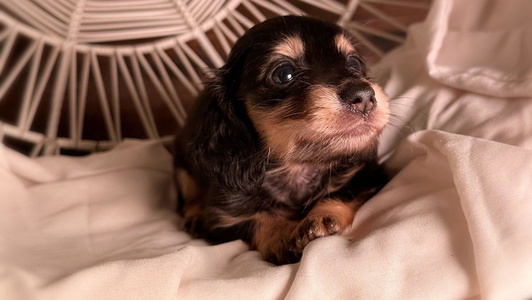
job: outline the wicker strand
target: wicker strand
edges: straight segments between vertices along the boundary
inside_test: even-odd
[[[43,39],[39,39],[38,42],[37,49],[32,59],[32,62],[30,68],[30,72],[26,82],[24,94],[22,99],[22,103],[17,126],[23,128],[28,122],[28,118],[29,110],[31,106],[32,97],[34,93],[36,87],[38,68],[41,62],[44,45]]]
[[[18,34],[17,28],[13,27],[11,31],[7,34],[6,35],[7,38],[4,46],[0,55],[0,74],[2,74],[5,69],[5,65],[8,57],[11,54],[15,40]]]
[[[384,4],[393,6],[397,6],[411,8],[426,10],[430,9],[430,4],[426,2],[414,2],[395,0],[363,0],[366,2],[370,2],[380,4]]]
[[[342,4],[332,0],[301,0],[313,6],[332,13],[337,15],[341,15],[345,12],[345,8]]]
[[[167,68],[174,74],[181,84],[183,84],[187,91],[191,93],[193,96],[197,96],[199,92],[198,93],[198,89],[194,86],[193,82],[188,79],[180,69],[176,66],[168,55],[164,50],[165,49],[157,48],[156,50],[158,55],[156,56],[158,57],[162,60]]]
[[[361,8],[362,7],[373,14],[377,17],[385,21],[394,26],[398,29],[405,31],[407,30],[407,26],[398,21],[392,17],[383,12],[379,9],[369,4],[363,3],[360,4]]]
[[[181,15],[182,15],[188,26],[190,31],[192,32],[197,40],[201,46],[207,53],[209,58],[215,67],[219,67],[223,65],[223,60],[213,46],[205,34],[205,33],[196,22],[188,9],[183,1],[184,0],[177,0],[173,3],[175,3],[178,10]]]
[[[34,40],[31,44],[20,57],[15,65],[11,71],[7,76],[5,80],[0,86],[0,99],[3,98],[7,90],[12,84],[30,59],[38,47],[38,42]]]
[[[152,125],[151,125],[148,117],[141,103],[140,97],[135,87],[135,84],[129,71],[124,60],[123,56],[119,54],[117,57],[118,66],[122,76],[123,76],[126,85],[131,97],[131,99],[141,120],[143,127],[147,132],[148,136],[153,137],[155,135],[152,129]]]
[[[71,58],[69,76],[68,82],[69,84],[68,90],[69,112],[69,133],[70,137],[75,141],[79,141],[79,136],[78,136],[76,119],[78,107],[77,95],[76,90],[77,92],[78,85],[76,76],[77,72],[77,60],[76,53],[74,47],[70,47],[71,52],[70,57]]]
[[[159,74],[162,78],[164,86],[166,90],[170,94],[168,94],[171,99],[168,105],[172,107],[175,105],[175,110],[174,115],[178,122],[182,126],[186,117],[186,113],[185,109],[182,104],[181,100],[174,86],[168,73],[164,67],[163,63],[160,57],[155,53],[159,52],[156,50],[151,53],[151,57],[154,62]]]
[[[51,141],[46,144],[45,155],[55,153],[57,144],[53,141],[57,136],[62,107],[64,100],[63,98],[67,83],[69,68],[69,62],[71,53],[70,49],[71,45],[66,44],[62,49],[58,67],[55,78],[54,88],[51,101],[52,101],[50,113],[46,130],[46,135]]]
[[[55,63],[59,55],[60,50],[59,48],[55,48],[45,64],[44,69],[38,81],[37,87],[35,91],[31,100],[31,105],[26,117],[22,117],[25,121],[21,127],[24,132],[28,132],[35,117],[38,108],[42,99],[43,94],[46,86],[50,77]]]
[[[404,38],[400,36],[381,30],[380,30],[366,26],[354,23],[350,23],[346,25],[346,28],[353,30],[355,30],[372,34],[372,35],[376,36],[392,41],[399,43],[400,43],[404,42]]]
[[[79,83],[80,86],[78,96],[78,100],[79,102],[77,107],[76,116],[77,123],[75,133],[74,144],[76,147],[80,147],[83,134],[85,114],[84,113],[86,107],[87,101],[87,95],[89,82],[90,68],[90,56],[88,53],[83,55],[83,59],[80,78]]]
[[[350,0],[347,5],[346,9],[346,13],[342,15],[338,22],[341,26],[345,26],[347,22],[351,20],[357,8],[360,4],[361,0]]]
[[[112,116],[110,111],[108,97],[105,88],[104,81],[102,76],[100,67],[98,61],[97,55],[94,51],[90,53],[91,61],[91,69],[96,87],[97,92],[100,103],[101,108],[103,115],[103,119],[105,123],[108,135],[111,141],[116,143],[119,141],[118,136],[114,129],[115,128]]]
[[[385,6],[413,9],[428,9],[427,3],[416,0],[271,0],[29,0],[2,0],[6,11],[0,11],[0,104],[18,108],[16,120],[11,124],[0,120],[0,138],[13,137],[33,144],[30,156],[58,154],[63,149],[77,149],[85,151],[94,151],[111,147],[124,139],[124,124],[130,124],[129,116],[123,113],[133,111],[134,121],[144,130],[145,138],[169,141],[172,136],[162,136],[158,114],[159,104],[177,128],[183,124],[186,118],[185,101],[197,96],[202,88],[202,75],[207,69],[220,67],[238,38],[250,27],[272,15],[305,14],[304,8],[312,7],[312,11],[321,11],[337,17],[336,21],[347,28],[368,48],[380,57],[384,52],[367,37],[374,36],[399,44],[405,39],[401,35],[352,20],[359,8],[390,25],[395,30],[404,31],[407,26],[381,8]],[[102,124],[106,137],[99,140],[90,140],[87,135],[95,124],[89,124],[96,116]],[[15,88],[24,90],[20,93],[10,93]],[[44,117],[46,122],[45,128],[40,128]]]

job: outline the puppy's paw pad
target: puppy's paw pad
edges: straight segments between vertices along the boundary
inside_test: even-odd
[[[302,220],[292,235],[292,242],[294,251],[301,251],[307,244],[316,239],[322,237],[335,234],[339,232],[341,228],[340,224],[337,217],[333,215],[329,214],[319,215],[308,216]]]

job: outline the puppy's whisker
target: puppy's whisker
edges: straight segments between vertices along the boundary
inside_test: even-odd
[[[292,117],[304,115],[304,112],[293,112],[293,113],[285,115],[282,116],[282,119],[285,120],[290,119]]]
[[[396,119],[400,121],[401,125],[397,125],[392,121],[388,124],[389,128],[392,128],[396,130],[394,131],[401,135],[402,138],[405,138],[409,134],[413,133],[417,131],[412,125],[401,117],[396,115],[390,114],[390,117]],[[408,129],[409,133],[403,133],[404,129]]]
[[[312,83],[302,80],[300,80],[300,83],[305,84],[307,87],[312,86]]]
[[[423,116],[428,117],[428,113],[423,109],[415,105],[407,103],[401,102],[399,101],[404,100],[416,101],[415,100],[415,98],[403,96],[400,97],[392,98],[389,103],[392,108],[405,107],[410,110],[412,110],[417,113],[420,114],[425,115]]]
[[[272,103],[274,104],[279,102],[283,100],[284,99],[266,99],[268,100],[263,100],[257,103],[250,108],[254,109],[261,106],[269,106],[270,103]]]
[[[390,97],[389,102],[391,103],[389,104],[396,103],[399,101],[403,101],[406,100],[414,102],[417,98],[406,96],[398,96],[396,97]]]
[[[332,185],[332,164],[329,168],[329,177],[328,190],[331,190],[332,186],[331,183]]]
[[[400,100],[404,100],[402,99],[393,99],[390,103],[391,106],[402,106],[417,110],[420,110],[420,108],[414,105],[402,102],[397,101]]]
[[[405,99],[413,100],[417,99],[415,97],[405,96],[407,95],[403,95],[399,96],[392,96],[390,97],[390,101]]]

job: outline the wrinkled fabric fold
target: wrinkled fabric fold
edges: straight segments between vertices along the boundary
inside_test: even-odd
[[[392,178],[382,191],[359,209],[350,230],[344,235],[321,238],[308,244],[300,263],[278,267],[265,262],[241,240],[214,246],[199,240],[194,240],[178,228],[178,218],[174,211],[176,193],[173,181],[172,157],[159,142],[128,141],[111,151],[80,158],[59,156],[31,159],[0,146],[0,299],[374,299],[527,299],[532,297],[532,141],[531,58],[525,53],[530,45],[530,2],[517,0],[463,1],[436,0],[426,21],[411,27],[406,43],[387,55],[373,71],[391,97],[392,123],[383,134],[380,150],[384,166]]]

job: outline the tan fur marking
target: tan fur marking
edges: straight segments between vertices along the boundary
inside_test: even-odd
[[[292,122],[281,122],[283,118],[274,112],[268,112],[252,109],[247,101],[247,107],[248,113],[256,129],[260,132],[269,151],[269,155],[280,159],[291,152],[295,145],[298,131],[303,130],[304,123],[300,120]],[[278,111],[283,112],[282,108]]]
[[[295,221],[291,221],[283,217],[271,214],[265,213],[259,213],[255,215],[255,219],[259,225],[254,238],[253,243],[253,247],[260,251],[265,250],[273,244],[285,239],[290,236],[297,223]]]
[[[253,238],[251,247],[259,251],[268,261],[272,261],[276,263],[282,263],[293,262],[294,260],[292,256],[293,254],[290,249],[290,238],[297,225],[296,221],[289,220],[283,217],[266,213],[257,213],[254,218],[258,226]]]
[[[312,130],[329,134],[333,134],[337,130],[336,126],[331,126],[337,123],[337,116],[341,109],[340,99],[339,99],[335,89],[321,85],[319,86],[313,86],[309,93],[312,102],[311,127]]]
[[[227,227],[232,226],[252,219],[255,217],[254,215],[250,216],[242,216],[232,217],[221,211],[216,211],[216,210],[212,212],[215,212],[218,217],[219,223],[215,226],[218,227]]]
[[[336,95],[336,91],[332,88],[321,86],[311,87],[309,94],[313,104],[311,109],[312,111],[308,120],[287,120],[283,115],[286,109],[281,106],[276,111],[268,112],[254,110],[248,104],[248,112],[256,128],[262,135],[273,156],[283,160],[287,158],[294,152],[294,148],[298,140],[303,139],[321,139],[330,137],[321,135],[333,135],[337,134],[340,127],[343,127],[336,118],[341,108],[340,103]]]
[[[187,170],[180,168],[176,168],[175,173],[175,178],[177,187],[184,200],[177,203],[182,203],[182,207],[177,208],[180,213],[183,217],[180,221],[180,226],[194,236],[198,234],[193,227],[187,226],[187,224],[193,224],[202,218],[204,208],[201,202],[202,195],[197,183],[189,173]]]
[[[184,215],[185,219],[189,218],[193,218],[198,217],[203,214],[203,206],[198,202],[194,202],[192,203],[187,203],[184,207],[183,212],[184,210]]]
[[[335,42],[337,47],[339,51],[340,52],[346,55],[351,53],[355,52],[356,49],[355,48],[352,44],[343,34],[340,34],[335,37]]]
[[[186,170],[181,168],[176,168],[175,173],[176,183],[178,188],[181,192],[186,201],[190,201],[199,197],[200,195],[200,191],[198,186],[196,182],[190,174]]]
[[[274,53],[288,57],[295,60],[296,59],[303,57],[304,53],[304,44],[302,40],[298,37],[287,37],[280,42],[280,43],[276,45],[274,49]]]

